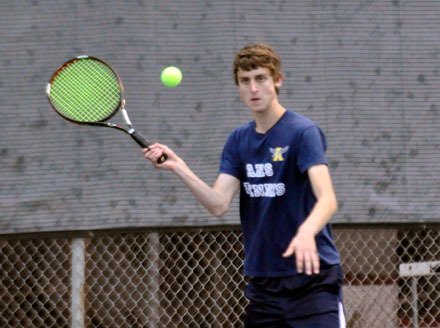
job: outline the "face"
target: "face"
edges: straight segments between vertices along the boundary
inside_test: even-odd
[[[261,113],[269,110],[278,103],[278,98],[275,87],[280,87],[282,83],[282,79],[280,77],[278,81],[274,81],[270,73],[269,69],[261,67],[254,70],[248,71],[239,70],[237,74],[239,92],[242,100],[254,113]]]

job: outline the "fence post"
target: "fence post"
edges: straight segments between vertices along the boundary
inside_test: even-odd
[[[85,328],[85,299],[84,291],[85,279],[85,240],[82,238],[73,238],[72,241],[72,257],[71,280],[71,304],[72,324],[72,328]]]
[[[407,277],[411,278],[412,305],[413,317],[412,319],[414,328],[419,328],[418,311],[418,290],[417,286],[418,282],[418,278],[421,276],[429,276],[434,275],[440,273],[440,261],[434,261],[430,262],[423,262],[403,263],[399,265],[399,277]]]

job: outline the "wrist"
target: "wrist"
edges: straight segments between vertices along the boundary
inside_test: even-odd
[[[311,224],[306,221],[299,227],[298,232],[298,233],[311,235],[316,236],[318,233],[319,232],[316,226],[312,224]]]

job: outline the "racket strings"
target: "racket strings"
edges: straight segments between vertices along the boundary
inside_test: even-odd
[[[79,122],[98,122],[104,120],[113,114],[119,105],[121,97],[121,87],[118,79],[115,73],[105,64],[91,58],[82,58],[76,60],[63,68],[52,81],[50,96],[52,101],[58,112],[69,119]]]

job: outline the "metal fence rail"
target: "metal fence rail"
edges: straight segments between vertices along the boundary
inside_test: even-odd
[[[237,327],[241,327],[241,318],[246,302],[242,292],[246,283],[242,273],[242,253],[241,234],[237,227],[219,229],[113,232],[101,232],[86,236],[33,236],[29,238],[3,237],[0,241],[0,327]],[[345,277],[344,286],[347,326],[352,328],[377,327],[440,327],[440,278],[438,274],[427,275],[417,278],[417,314],[413,313],[414,278],[399,276],[399,264],[440,260],[440,225],[427,228],[406,226],[392,227],[347,227],[337,226],[334,230],[336,242],[341,252]]]

